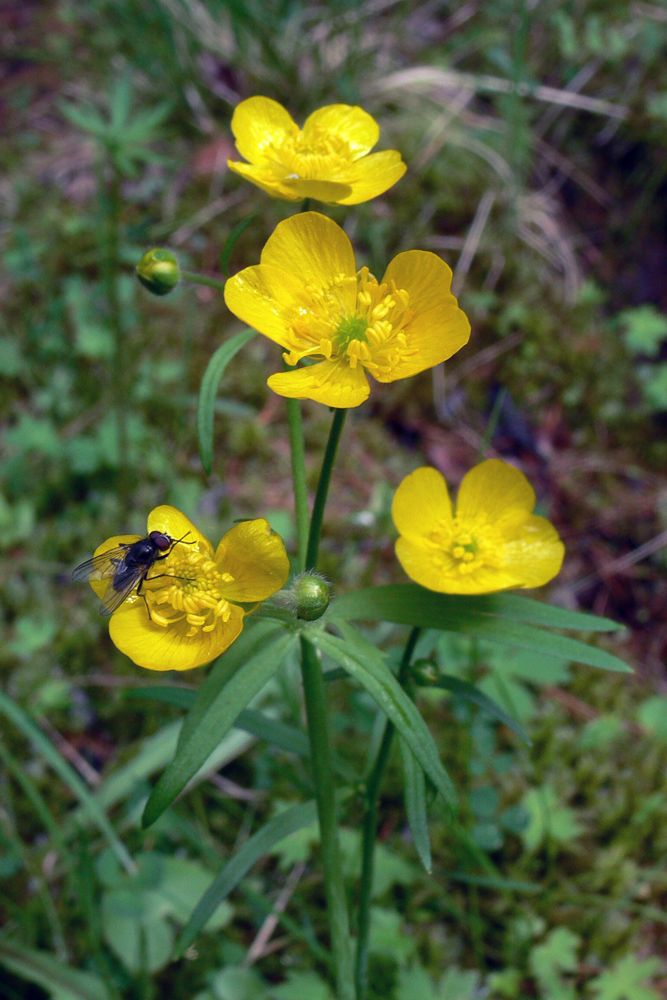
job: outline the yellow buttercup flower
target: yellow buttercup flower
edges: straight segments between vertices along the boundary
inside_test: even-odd
[[[241,522],[225,534],[216,551],[184,514],[170,506],[159,506],[148,516],[148,534],[158,532],[172,540],[167,556],[154,562],[143,581],[114,612],[110,620],[110,637],[117,647],[140,666],[155,670],[186,670],[208,663],[222,653],[242,632],[245,611],[238,603],[256,603],[264,600],[283,587],[289,574],[289,561],[282,541],[264,519]],[[109,550],[138,541],[140,536],[127,535],[110,538],[97,549],[92,561],[99,563],[98,557]],[[91,578],[91,586],[103,600],[112,580]]]
[[[225,300],[230,310],[239,318],[283,347],[285,363],[294,366],[304,359],[317,362],[290,372],[271,375],[267,385],[280,396],[309,399],[337,408],[358,407],[369,395],[368,373],[381,382],[391,382],[414,375],[449,358],[468,341],[471,326],[450,291],[452,273],[448,265],[433,253],[415,250],[402,253],[393,259],[380,282],[364,267],[357,273],[352,245],[343,230],[330,219],[318,213],[305,212],[279,223],[264,247],[259,265],[244,269],[225,283]]]
[[[410,474],[399,486],[392,505],[393,518],[401,537],[396,541],[396,554],[407,575],[417,583],[431,590],[451,594],[480,594],[513,588],[537,587],[551,580],[560,570],[564,555],[564,547],[555,529],[547,519],[533,514],[535,493],[525,476],[517,469],[503,461],[492,459],[483,462],[471,470],[462,480],[454,513],[444,478],[433,468],[423,467]]]
[[[241,102],[234,111],[231,124],[238,151],[249,163],[228,160],[228,167],[275,197],[291,201],[313,198],[329,204],[353,205],[367,201],[385,192],[402,177],[406,169],[398,151],[390,150],[367,155],[379,138],[379,126],[373,117],[357,106],[331,105],[319,109],[309,116],[301,131],[283,106],[267,97],[257,96]]]

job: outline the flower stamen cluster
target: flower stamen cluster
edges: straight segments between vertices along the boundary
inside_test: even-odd
[[[182,548],[175,547],[169,557],[168,573],[148,579],[143,592],[149,605],[150,618],[155,623],[166,628],[184,620],[190,627],[184,638],[192,638],[199,630],[210,632],[214,630],[219,619],[224,623],[228,622],[231,615],[230,603],[222,596],[222,587],[233,582],[231,574],[220,571],[216,563],[205,554]]]

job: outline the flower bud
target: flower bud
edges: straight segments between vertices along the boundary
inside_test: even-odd
[[[321,617],[327,609],[330,599],[330,588],[325,579],[316,573],[304,573],[295,580],[292,589],[292,595],[297,617],[307,621],[312,621]]]
[[[410,676],[419,687],[431,686],[437,682],[440,673],[435,663],[429,659],[418,659],[410,668]]]
[[[178,283],[180,278],[178,261],[173,252],[165,249],[152,249],[143,255],[136,268],[136,273],[139,280],[151,293],[161,296],[168,294]]]

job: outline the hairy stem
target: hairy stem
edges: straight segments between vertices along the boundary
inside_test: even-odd
[[[318,653],[303,635],[301,642],[303,684],[311,752],[311,762],[316,794],[332,950],[336,976],[336,1000],[355,1000],[353,976],[353,961],[338,835],[337,819],[328,716],[323,676]]]

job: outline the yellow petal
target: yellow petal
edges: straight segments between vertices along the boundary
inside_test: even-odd
[[[235,605],[230,605],[230,616],[227,622],[218,619],[214,630],[207,632],[199,629],[194,636],[186,637],[186,629],[181,622],[165,628],[154,623],[149,618],[145,603],[141,597],[130,603],[126,601],[110,620],[110,637],[119,650],[127,655],[139,666],[158,671],[191,669],[205,664],[219,656],[239,635],[243,626],[243,611]]]
[[[277,102],[264,96],[254,96],[243,101],[236,107],[232,119],[231,126],[239,153],[246,159],[253,162],[263,158],[265,148],[272,143],[281,143],[286,135],[295,133],[299,130],[288,112]]]
[[[355,159],[365,154],[378,142],[380,131],[378,124],[372,116],[359,107],[338,104],[323,107],[312,113],[307,119],[303,128],[304,136],[308,139],[315,137],[318,129],[322,128],[331,133],[338,136],[347,142]]]
[[[131,544],[136,541],[140,540],[142,536],[134,535],[121,535],[111,537],[97,547],[94,553],[94,557],[102,554],[123,544]],[[93,590],[100,599],[104,597],[108,586],[110,585],[111,577],[103,580],[88,580]]]
[[[563,561],[565,550],[553,525],[545,518],[535,515],[529,515],[517,532],[515,537],[505,544],[505,567],[508,573],[512,573],[520,582],[516,585],[526,588],[540,586],[552,579],[559,573]]]
[[[439,527],[443,521],[448,522],[452,521],[452,507],[446,483],[443,476],[435,469],[428,467],[421,467],[406,477],[398,487],[392,505],[392,516],[397,529],[401,535],[410,536],[425,535]]]
[[[330,204],[337,204],[353,192],[350,184],[324,180],[310,180],[295,178],[277,173],[275,165],[252,165],[237,161],[228,160],[228,168],[256,185],[273,197],[295,202],[311,198]]]
[[[413,534],[399,537],[395,544],[395,551],[398,559],[406,574],[415,582],[428,589],[438,592],[461,592],[454,590],[447,590],[448,575],[444,572],[440,566],[436,566],[433,556],[433,551],[425,539]]]
[[[504,532],[504,527],[523,522],[534,508],[536,499],[534,491],[527,479],[518,469],[498,459],[492,459],[480,463],[467,473],[460,486],[457,499],[457,516],[463,520],[473,520],[481,517],[493,522],[500,532]]]
[[[303,282],[288,272],[268,264],[262,264],[249,267],[239,272],[226,282],[224,293],[225,302],[230,311],[241,320],[264,335],[285,347],[289,346],[290,338],[289,326],[285,321],[284,314],[291,315],[303,301]]]
[[[269,238],[261,254],[261,265],[268,264],[282,269],[304,284],[311,284],[320,289],[327,289],[337,276],[356,277],[356,268],[353,249],[349,238],[335,222],[322,214],[314,212],[305,212],[293,216],[279,224]],[[342,289],[341,300],[345,311],[353,312],[356,302],[356,286],[349,282],[350,286]]]
[[[279,395],[290,398],[309,399],[334,408],[348,408],[357,406],[364,402],[370,392],[369,384],[362,365],[352,369],[346,360],[329,360],[289,372],[273,374],[268,380],[269,387]]]
[[[388,150],[373,154],[355,162],[349,176],[345,178],[351,186],[351,195],[337,199],[337,203],[345,205],[359,204],[381,195],[395,184],[404,174],[407,168],[401,159],[400,152],[393,150]]]
[[[450,291],[452,273],[447,264],[436,255],[425,251],[410,251],[397,255],[388,266],[382,281],[389,284],[393,281],[397,288],[406,290],[409,294],[409,309],[415,313],[405,328],[408,347],[418,349],[415,356],[403,358],[388,374],[376,376],[378,380],[388,382],[416,374],[449,358],[468,341],[470,334],[470,324],[464,313],[458,308],[457,301]]]
[[[155,530],[169,535],[176,540],[181,540],[185,544],[196,543],[195,548],[200,552],[208,555],[213,559],[213,549],[211,544],[182,512],[169,505],[161,505],[154,509],[148,516],[148,533]]]
[[[283,542],[279,535],[273,531],[266,520],[261,518],[240,523],[227,532],[219,544],[216,554],[216,559],[221,571],[231,574],[233,582],[224,586],[223,595],[229,601],[251,602],[263,601],[283,587],[289,575],[290,566]]]

